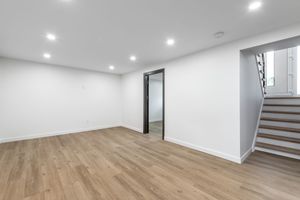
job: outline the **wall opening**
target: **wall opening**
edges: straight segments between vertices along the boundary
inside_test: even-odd
[[[153,135],[160,136],[164,141],[164,122],[165,124],[164,115],[164,88],[165,90],[164,83],[164,69],[154,71],[145,73],[144,76],[144,130],[144,134],[149,134],[149,133]]]

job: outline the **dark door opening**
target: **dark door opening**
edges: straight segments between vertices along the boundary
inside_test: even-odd
[[[165,76],[164,69],[160,69],[150,72],[144,73],[144,128],[143,133],[146,134],[152,133],[156,133],[160,132],[162,138],[164,141],[165,127]]]

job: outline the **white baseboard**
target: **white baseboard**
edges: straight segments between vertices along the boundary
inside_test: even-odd
[[[19,141],[24,140],[34,139],[48,137],[62,135],[78,133],[82,132],[93,131],[103,129],[117,127],[121,125],[106,125],[104,126],[99,126],[84,128],[74,130],[62,131],[57,131],[40,134],[33,134],[24,136],[12,137],[4,138],[0,138],[0,144],[3,143]]]
[[[170,142],[187,147],[195,150],[199,151],[216,156],[239,164],[243,163],[242,162],[242,158],[234,156],[224,153],[214,150],[202,147],[197,146],[180,140],[168,137],[165,137],[165,140],[169,142]]]
[[[252,147],[250,148],[242,155],[241,159],[241,163],[242,163],[250,156],[253,151]]]
[[[143,132],[141,129],[123,124],[124,125],[114,125],[100,126],[85,128],[74,130],[64,131],[60,131],[50,132],[42,134],[30,135],[16,137],[2,138],[0,139],[0,143],[4,143],[17,141],[33,139],[48,137],[61,135],[78,133],[83,132],[92,131],[109,128],[117,127],[122,126],[129,129],[142,133]],[[252,148],[248,150],[241,158],[237,157],[227,154],[210,149],[201,147],[176,139],[168,137],[165,137],[165,140],[174,143],[193,149],[213,155],[233,162],[241,164],[251,153]]]
[[[143,133],[143,130],[139,128],[134,127],[129,125],[124,124],[122,125],[121,126],[135,131],[141,133]]]

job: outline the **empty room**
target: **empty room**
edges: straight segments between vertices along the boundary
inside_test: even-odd
[[[0,5],[0,200],[300,200],[300,0],[290,0],[112,0],[1,0]]]

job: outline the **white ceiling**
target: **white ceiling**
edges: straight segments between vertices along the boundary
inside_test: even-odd
[[[1,0],[0,7],[0,56],[15,58],[94,70],[109,72],[108,66],[113,64],[116,68],[112,73],[126,73],[147,66],[160,63],[213,46],[295,23],[300,22],[300,0],[262,0],[263,6],[261,10],[252,13],[248,11],[249,0]],[[47,42],[44,35],[48,32],[55,33],[59,39],[55,42]],[[172,47],[166,47],[165,39],[172,36],[176,41],[176,45]],[[223,31],[227,34],[221,39],[214,38],[213,34],[218,31]],[[134,54],[139,58],[135,64],[128,60],[130,54]],[[52,57],[48,62],[42,56],[44,52],[50,52]]]

